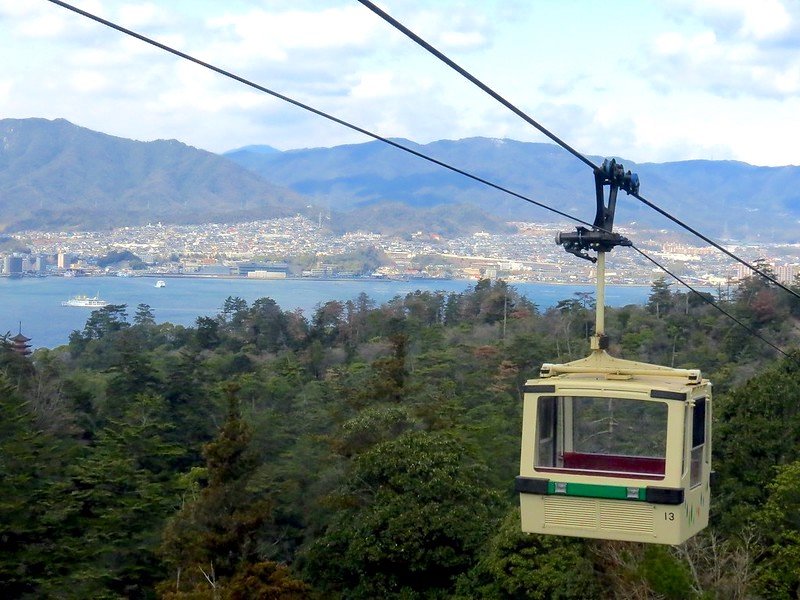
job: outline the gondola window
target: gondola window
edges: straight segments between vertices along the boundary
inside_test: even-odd
[[[600,397],[546,397],[539,397],[538,408],[539,424],[535,465],[538,470],[591,473],[614,477],[636,476],[651,479],[663,479],[665,472],[666,459],[668,406],[662,402]]]
[[[692,436],[691,461],[690,487],[694,487],[698,485],[702,482],[702,465],[704,457],[706,430],[706,404],[705,397],[697,400],[693,409],[692,426]]]

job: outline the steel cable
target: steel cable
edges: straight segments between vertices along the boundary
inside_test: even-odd
[[[475,175],[417,151],[296,100],[178,50],[69,4],[60,0],[47,0],[52,3],[158,48],[248,86],[367,136],[466,177],[578,223],[602,231],[606,231],[580,219]],[[754,335],[786,356],[781,349],[766,340],[750,328],[715,304],[639,249],[634,247],[636,251],[692,291]],[[548,133],[549,137],[575,154],[579,154],[552,135]],[[596,169],[587,158],[584,162]],[[542,128],[537,123],[536,128]]]
[[[382,10],[369,0],[356,0],[394,27],[502,104],[594,170],[598,168],[595,164],[584,155],[569,145],[503,97],[411,30]],[[712,246],[800,300],[800,294],[781,283],[767,273],[737,256],[698,231],[641,196],[636,192],[633,196],[643,203]]]

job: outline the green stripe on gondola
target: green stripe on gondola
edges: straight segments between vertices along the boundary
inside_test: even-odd
[[[632,487],[591,484],[573,483],[568,483],[548,481],[548,494],[552,495],[571,496],[576,496],[594,498],[614,499],[640,501],[645,501],[645,492],[646,488],[642,487],[636,488]],[[565,491],[561,491],[561,486],[564,486]]]

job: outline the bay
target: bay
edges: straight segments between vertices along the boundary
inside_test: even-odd
[[[112,304],[127,304],[130,318],[140,303],[149,304],[158,321],[193,327],[198,316],[214,316],[220,312],[225,299],[229,296],[240,297],[250,303],[259,298],[270,297],[284,310],[301,309],[309,319],[318,306],[330,300],[347,301],[355,298],[363,291],[379,305],[399,295],[403,296],[416,290],[453,292],[460,293],[475,285],[474,281],[452,280],[329,280],[307,279],[263,280],[182,277],[166,278],[167,287],[155,288],[156,279],[148,277],[93,277],[81,278],[48,277],[15,279],[0,278],[0,333],[17,334],[21,321],[23,333],[30,338],[32,347],[55,347],[67,343],[69,334],[74,330],[82,330],[91,310],[86,308],[62,307],[61,302],[77,295],[98,296]],[[513,287],[544,310],[556,304],[559,300],[575,298],[574,293],[595,291],[592,285],[559,285],[535,283],[513,283]],[[606,302],[610,307],[645,303],[650,292],[649,286],[607,286]]]

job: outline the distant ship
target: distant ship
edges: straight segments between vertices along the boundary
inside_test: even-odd
[[[94,308],[101,308],[107,306],[108,302],[99,298],[99,294],[93,297],[89,297],[85,295],[77,295],[61,303],[61,306]]]
[[[155,287],[158,288],[162,288],[166,287],[166,282],[163,280],[159,280],[155,283]]]

